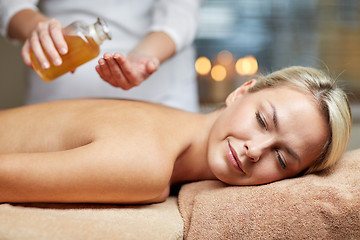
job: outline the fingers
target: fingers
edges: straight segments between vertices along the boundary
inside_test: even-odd
[[[114,53],[114,58],[119,66],[122,72],[128,83],[132,85],[132,86],[136,86],[140,85],[143,80],[143,78],[140,78],[137,74],[136,76],[136,71],[128,59],[124,56],[118,53],[116,53],[115,55]]]
[[[152,56],[144,55],[134,55],[126,57],[118,53],[111,55],[110,53],[106,53],[103,58],[99,59],[98,64],[95,69],[99,74],[101,78],[113,86],[123,88],[121,89],[127,90],[131,88],[139,85],[146,79],[154,72],[158,69],[160,63],[158,59]]]
[[[45,55],[44,51],[42,49],[38,34],[36,33],[38,32],[33,32],[29,40],[30,46],[31,49],[36,57],[37,60],[40,64],[42,68],[46,69],[50,67],[50,64],[48,60]]]
[[[24,63],[29,67],[32,67],[31,60],[29,52],[30,52],[30,46],[29,41],[25,41],[25,43],[22,48],[21,53]]]
[[[147,65],[146,63],[146,68],[147,72],[149,75],[155,72],[155,70],[156,72],[160,64],[159,60],[156,58],[153,59],[148,61]]]
[[[124,85],[127,85],[127,82],[120,68],[120,67],[114,59],[112,55],[110,53],[106,53],[105,55],[104,53],[104,61],[106,62],[105,66],[107,67],[106,70],[106,74],[107,72],[109,77],[110,75],[113,79],[118,81],[120,85],[126,84]],[[120,84],[122,83],[123,81],[123,84]]]
[[[115,81],[114,80],[111,74],[109,67],[104,59],[105,58],[100,58],[98,62],[99,66],[98,64],[95,68],[98,73],[102,79],[109,83],[110,84],[115,87],[117,87],[117,82]]]
[[[39,22],[28,40],[30,47],[34,53],[42,68],[46,69],[50,67],[50,61],[56,66],[62,65],[62,60],[59,53],[64,54],[68,52],[67,46],[62,31],[62,26],[58,20],[54,19],[50,19],[49,21],[43,22]]]
[[[125,90],[128,90],[134,86],[130,83],[128,81],[117,62],[114,58],[110,53],[105,53],[103,57],[104,58],[99,59],[98,63],[100,64],[95,67],[95,68],[101,78],[113,86],[121,88]]]
[[[52,19],[49,24],[49,31],[54,43],[56,48],[58,52],[62,55],[66,54],[68,51],[68,47],[63,34],[63,28],[60,22],[55,19]]]
[[[121,88],[125,90],[127,90],[131,88],[129,83],[127,82],[120,69],[120,68],[114,60],[111,54],[110,53],[106,53],[105,55],[104,53],[104,57],[99,59],[98,64],[95,68],[101,78],[112,86]]]

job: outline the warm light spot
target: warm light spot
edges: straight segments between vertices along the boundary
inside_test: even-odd
[[[226,71],[225,67],[221,65],[216,65],[212,68],[211,73],[211,75],[214,80],[217,81],[223,81],[226,77],[227,74]]]
[[[211,63],[209,59],[205,57],[200,57],[196,60],[195,64],[195,68],[198,74],[203,75],[205,75],[209,73],[211,69]]]
[[[235,65],[235,68],[238,74],[241,75],[251,75],[255,74],[258,70],[258,64],[256,58],[252,56],[246,56],[246,57],[238,59]]]
[[[222,50],[224,51],[219,52],[217,56],[217,59],[219,63],[225,66],[230,65],[233,61],[233,55],[231,54],[232,53],[226,50]]]

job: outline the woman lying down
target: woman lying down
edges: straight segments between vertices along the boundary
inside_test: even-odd
[[[334,164],[345,149],[349,138],[352,120],[346,94],[340,89],[323,73],[312,68],[290,67],[247,82],[238,88],[227,97],[225,107],[208,114],[195,114],[159,105],[134,101],[89,99],[85,100],[71,100],[39,104],[0,111],[0,202],[83,202],[136,204],[162,202],[168,197],[170,186],[175,184],[210,179],[218,179],[230,185],[257,185],[297,176],[301,173],[310,173],[324,169]]]

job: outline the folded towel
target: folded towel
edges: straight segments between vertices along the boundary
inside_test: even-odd
[[[180,189],[179,196],[179,209],[184,221],[184,235],[186,239],[315,239],[360,239],[360,149],[344,154],[335,166],[325,171],[315,174],[306,175],[299,178],[288,179],[260,186],[248,186],[244,187],[228,186],[218,181],[205,181],[187,184]]]
[[[99,239],[103,240],[107,239],[111,240],[118,239],[162,239],[166,240],[183,238],[183,223],[178,208],[176,197],[170,197],[166,202],[158,204],[139,206],[104,205],[96,204],[18,204],[14,205],[8,204],[0,204],[0,239],[33,240],[49,239],[53,240],[68,239],[85,239],[89,240]]]

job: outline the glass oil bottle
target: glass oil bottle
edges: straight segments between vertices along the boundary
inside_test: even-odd
[[[100,51],[100,46],[105,39],[111,40],[111,36],[107,23],[102,19],[98,18],[94,24],[88,25],[81,21],[76,21],[64,28],[63,33],[68,46],[68,53],[64,55],[60,55],[62,59],[62,64],[58,66],[53,65],[53,63],[48,60],[50,64],[50,68],[43,69],[37,60],[32,50],[30,50],[30,55],[33,68],[40,77],[45,81],[51,81],[64,74],[93,59],[99,55]]]

